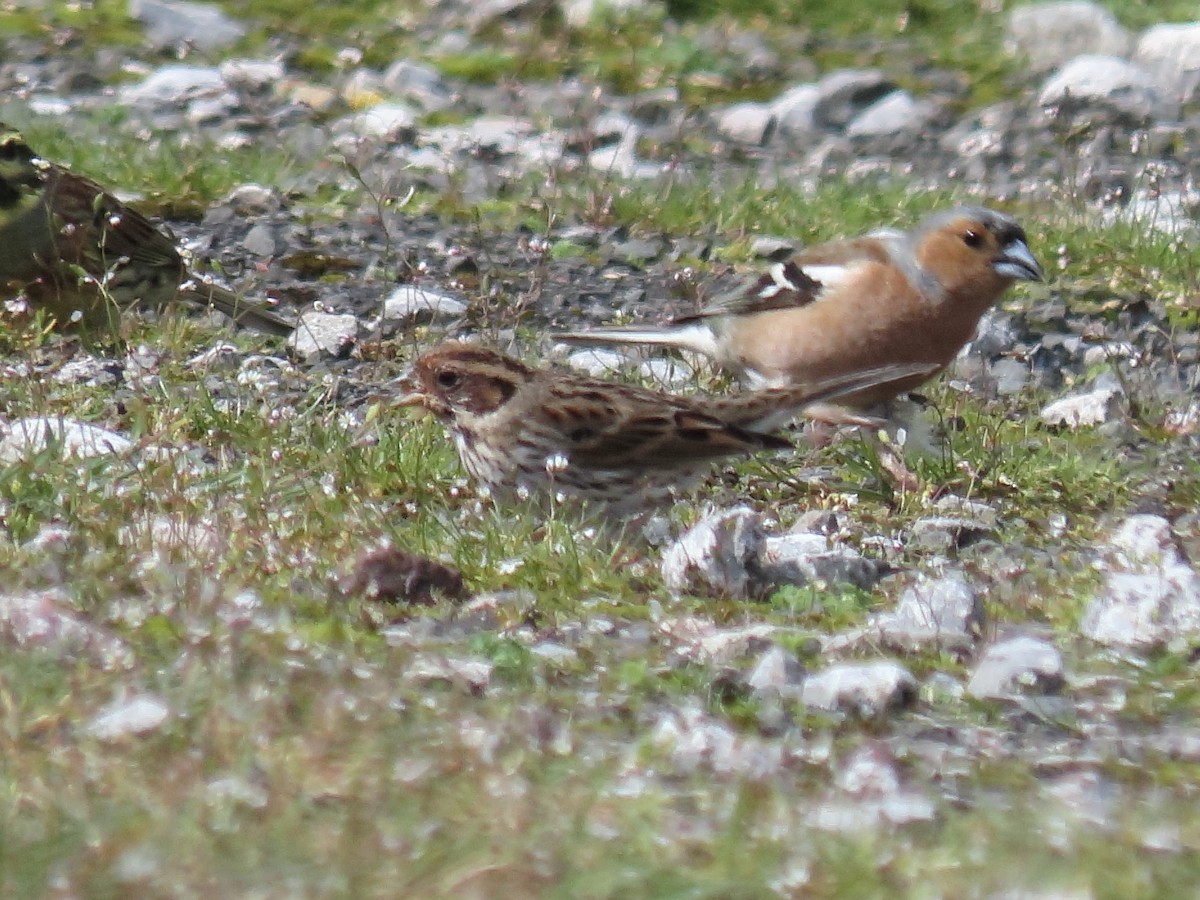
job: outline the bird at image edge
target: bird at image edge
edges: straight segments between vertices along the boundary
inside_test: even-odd
[[[172,239],[95,182],[36,156],[18,131],[0,122],[0,288],[9,300],[21,295],[35,307],[45,308],[61,325],[77,324],[85,328],[112,328],[124,308],[140,303],[163,308],[177,297],[217,309],[242,326],[278,336],[291,334],[293,325],[269,309],[239,297],[229,290],[197,279],[189,270]]]

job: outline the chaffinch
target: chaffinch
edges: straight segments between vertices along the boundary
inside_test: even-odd
[[[925,371],[877,384],[837,400],[841,406],[862,410],[890,400],[941,372],[973,335],[981,316],[1015,280],[1042,280],[1043,272],[1030,250],[1024,230],[1009,214],[981,207],[962,207],[936,213],[908,232],[887,231],[821,244],[801,251],[787,262],[775,264],[748,287],[719,299],[698,314],[681,317],[664,326],[636,326],[557,334],[565,341],[593,344],[651,344],[699,352],[742,374],[756,387],[819,383],[833,377],[885,365],[925,364]]]

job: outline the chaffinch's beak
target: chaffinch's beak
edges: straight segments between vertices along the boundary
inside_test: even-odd
[[[1004,247],[1003,253],[994,264],[994,270],[1002,276],[1016,280],[1041,281],[1045,278],[1042,269],[1027,245],[1023,240],[1014,240]]]

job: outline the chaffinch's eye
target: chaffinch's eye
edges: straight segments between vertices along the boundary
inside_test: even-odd
[[[963,240],[966,245],[971,248],[979,248],[983,243],[983,236],[980,232],[973,229],[969,229],[963,233]]]
[[[445,389],[453,389],[460,383],[461,379],[460,375],[456,372],[449,370],[441,370],[436,376],[436,382],[439,387]]]

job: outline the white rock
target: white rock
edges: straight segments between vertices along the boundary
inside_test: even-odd
[[[465,659],[436,656],[432,654],[421,654],[412,660],[404,671],[404,678],[418,683],[437,682],[447,682],[475,694],[482,693],[489,684],[494,667],[490,662],[480,659]]]
[[[761,146],[769,140],[777,123],[775,117],[768,105],[754,102],[743,102],[728,107],[715,114],[716,128],[720,134],[730,140],[740,143]]]
[[[971,635],[978,634],[985,620],[985,612],[982,600],[972,586],[961,573],[950,573],[934,579],[923,579],[903,592],[895,612],[896,618],[901,622],[926,628]]]
[[[176,514],[151,516],[142,514],[118,530],[118,541],[125,546],[168,552],[177,552],[195,557],[215,557],[225,545],[226,536],[209,522]]]
[[[310,363],[324,356],[340,357],[357,338],[359,323],[355,316],[348,314],[334,314],[312,311],[304,314],[287,341],[287,348],[301,359]]]
[[[1080,626],[1081,633],[1086,637],[1101,644],[1130,647],[1147,647],[1164,646],[1175,638],[1186,640],[1200,635],[1200,577],[1186,567],[1174,567],[1161,573],[1115,573],[1109,576],[1100,592],[1089,604]]]
[[[1041,410],[1040,417],[1044,423],[1051,426],[1064,426],[1072,430],[1103,424],[1111,419],[1119,409],[1121,393],[1117,388],[1102,388],[1090,392],[1066,396],[1049,404]]]
[[[68,597],[58,589],[34,592],[0,594],[0,640],[11,654],[12,645],[22,648],[40,648],[68,659],[88,658],[101,669],[127,669],[135,661],[132,652],[122,640],[76,614]]]
[[[134,446],[129,439],[119,434],[97,426],[65,418],[31,417],[10,423],[4,436],[0,441],[0,462],[12,463],[40,453],[52,446],[60,447],[65,458],[87,458],[128,453]]]
[[[1200,22],[1176,24],[1158,24],[1148,29],[1138,41],[1133,60],[1148,71],[1177,99],[1183,102],[1194,100],[1200,92]]]
[[[1115,555],[1116,569],[1155,569],[1183,564],[1182,557],[1174,542],[1170,522],[1163,517],[1151,514],[1134,514],[1125,519],[1109,539],[1107,549]]]
[[[120,103],[131,105],[182,105],[196,97],[218,94],[226,89],[225,81],[217,68],[185,65],[168,65],[156,70],[140,82],[124,86],[117,91],[117,98]]]
[[[455,298],[424,289],[415,285],[402,285],[394,290],[384,302],[383,317],[384,321],[397,321],[449,319],[464,315],[468,309],[467,304]]]
[[[935,110],[931,104],[916,100],[907,91],[899,90],[887,95],[864,109],[847,124],[846,135],[852,138],[881,138],[899,134],[922,131],[933,117]]]
[[[810,138],[820,131],[815,119],[815,112],[822,93],[816,83],[806,83],[790,88],[770,103],[770,111],[776,118],[780,134],[793,142]]]
[[[656,356],[642,361],[638,366],[639,375],[660,389],[667,391],[682,391],[695,384],[696,378],[695,368],[676,358],[661,356]]]
[[[1169,522],[1160,516],[1135,515],[1126,519],[1110,539],[1107,558],[1101,566],[1106,573],[1104,584],[1085,610],[1080,629],[1083,635],[1102,644],[1136,648],[1163,646],[1179,641],[1190,642],[1200,635],[1200,576],[1186,561],[1174,543]]]
[[[630,361],[626,355],[619,351],[605,348],[588,348],[572,351],[564,361],[568,367],[593,377],[602,377],[609,376],[628,367]]]
[[[1175,105],[1171,103],[1155,78],[1143,68],[1118,57],[1095,54],[1086,54],[1073,58],[1047,80],[1038,96],[1041,106],[1055,106],[1073,101],[1077,102],[1102,103],[1128,115],[1139,117],[1166,117],[1174,112]]]
[[[756,596],[763,587],[753,573],[764,544],[760,516],[748,507],[737,507],[707,517],[692,527],[664,552],[660,570],[665,584],[673,594],[693,594],[737,598]]]
[[[1105,210],[1102,219],[1107,223],[1133,223],[1145,228],[1172,236],[1194,238],[1197,234],[1197,225],[1193,213],[1200,205],[1200,194],[1190,190],[1184,191],[1173,190],[1151,191],[1137,190],[1130,198],[1128,203],[1123,206],[1115,206]]]
[[[1002,699],[1031,691],[1041,693],[1057,691],[1064,683],[1064,666],[1061,652],[1052,643],[1027,636],[1021,636],[996,643],[986,649],[967,685],[967,693],[979,699]]]
[[[587,156],[588,166],[595,171],[619,176],[623,178],[640,179],[656,178],[663,170],[657,164],[640,160],[636,153],[636,133],[630,132],[617,143],[591,151]]]
[[[169,719],[170,711],[166,702],[157,696],[147,694],[116,701],[103,709],[86,727],[85,732],[101,741],[117,741],[130,736],[143,735],[157,730]]]
[[[391,138],[414,128],[416,123],[416,113],[410,106],[400,103],[380,103],[348,117],[344,125],[352,132],[362,136],[382,138]]]
[[[878,716],[911,702],[917,695],[917,682],[908,670],[889,659],[870,662],[837,664],[808,676],[803,685],[802,699],[806,707],[822,710],[848,712],[867,717]]]
[[[1086,0],[1063,0],[1063,2],[1044,2],[1021,5],[1012,9],[1007,26],[1006,45],[1009,51],[1023,56],[1034,71],[1043,73],[1085,53],[1118,56],[1127,55],[1133,43],[1131,35],[1122,27],[1112,13],[1100,5]]]

